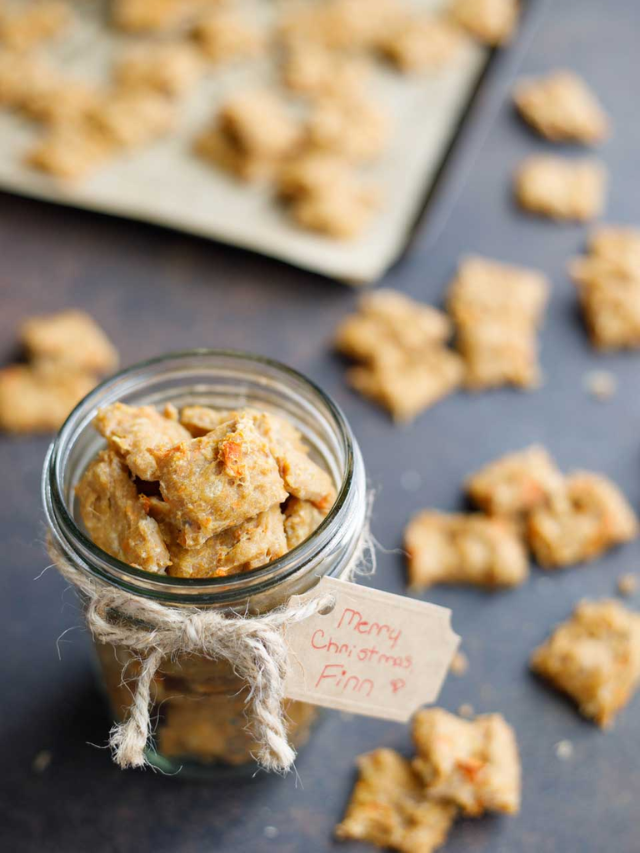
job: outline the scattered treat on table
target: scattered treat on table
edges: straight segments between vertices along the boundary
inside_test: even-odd
[[[487,588],[512,587],[522,584],[528,576],[529,566],[525,548],[513,525],[505,519],[488,517],[478,514],[447,514],[428,509],[417,514],[405,529],[405,549],[407,553],[408,577],[410,588],[424,589],[436,584],[468,584]]]
[[[541,322],[549,287],[548,282],[544,275],[534,270],[502,263],[479,257],[470,257],[461,262],[448,294],[448,309],[456,324],[458,349],[464,360],[466,368],[465,384],[469,389],[477,390],[509,384],[524,388],[532,388],[540,385],[540,372],[537,355],[537,329]]]
[[[405,853],[431,853],[445,842],[457,812],[454,804],[431,801],[425,795],[422,781],[407,759],[391,749],[379,749],[358,758],[359,777],[354,788],[344,819],[336,828],[337,839],[365,841],[380,847],[386,847]]]
[[[387,34],[380,43],[379,48],[384,56],[400,71],[408,73],[430,70],[437,70],[449,64],[456,56],[464,41],[461,31],[456,25],[444,17],[430,16],[408,18]]]
[[[354,99],[363,97],[365,84],[370,76],[370,66],[364,58],[337,54],[323,45],[306,41],[293,41],[286,50],[282,66],[282,82],[287,88],[296,93],[313,97],[330,98],[346,98]]]
[[[531,660],[532,669],[575,700],[581,713],[603,727],[609,726],[617,714],[627,703],[640,682],[640,615],[629,610],[614,600],[582,601],[568,620],[558,626],[547,641],[534,651]]]
[[[12,51],[31,51],[44,43],[60,36],[67,28],[71,20],[70,8],[66,3],[55,0],[38,0],[27,4],[27,8],[13,9],[0,8],[0,45]]]
[[[219,64],[258,57],[266,48],[264,35],[255,25],[251,18],[234,11],[212,11],[197,21],[193,31],[193,37],[206,59],[215,64]]]
[[[617,583],[617,589],[619,594],[625,597],[633,596],[637,591],[640,584],[640,580],[637,574],[631,573],[625,573],[618,578]]]
[[[527,528],[528,543],[537,561],[542,567],[551,569],[591,560],[615,546],[632,540],[638,535],[638,522],[635,514],[625,497],[615,484],[603,476],[587,472],[576,472],[566,477],[564,489],[553,495],[546,505],[534,508],[528,517]]]
[[[196,50],[190,45],[180,41],[138,44],[127,49],[117,58],[114,68],[114,78],[117,85],[126,91],[137,90],[150,90],[172,97],[180,95],[187,91],[198,82],[203,70],[202,62]]]
[[[464,720],[439,708],[430,708],[417,712],[413,724],[413,738],[417,753],[412,765],[425,784],[427,797],[435,801],[455,804],[467,815],[476,816],[489,812],[518,813],[520,808],[521,790],[521,770],[516,738],[513,730],[500,714],[489,714],[476,717],[473,721]]]
[[[640,347],[640,229],[628,227],[604,226],[596,229],[589,242],[587,255],[573,260],[568,269],[577,287],[584,318],[593,345],[598,349],[609,350]]]
[[[452,0],[451,10],[454,20],[480,42],[493,46],[500,46],[506,44],[511,38],[517,26],[519,15],[519,0]]]
[[[111,0],[111,16],[113,24],[118,28],[126,32],[137,33],[160,33],[173,30],[189,23],[197,13],[208,6],[217,5],[220,0]]]
[[[518,201],[522,208],[533,213],[559,220],[580,221],[588,221],[600,216],[604,208],[607,179],[606,169],[596,160],[571,160],[560,157],[547,155],[536,155],[526,159],[520,166],[515,175],[515,191]]]
[[[543,136],[552,141],[561,142],[575,142],[587,144],[596,144],[603,141],[609,135],[609,120],[598,100],[581,78],[571,71],[559,70],[540,78],[520,81],[515,88],[514,101],[519,112],[524,119]]]
[[[286,419],[257,410],[219,411],[203,406],[189,406],[179,412],[169,404],[162,413],[150,406],[133,407],[117,402],[98,411],[93,424],[109,445],[87,467],[76,489],[82,518],[91,538],[101,549],[137,568],[178,577],[221,577],[263,566],[300,544],[318,527],[336,499],[336,491],[329,474],[312,460],[298,430]]]
[[[390,125],[388,116],[377,104],[362,98],[351,98],[344,96],[339,98],[326,98],[315,103],[305,126],[305,143],[309,147],[335,153],[356,163],[369,162],[379,158],[388,146],[390,134]]]
[[[564,478],[545,448],[538,445],[534,445],[521,451],[508,454],[486,465],[466,480],[465,491],[474,505],[489,515],[507,517],[520,522],[535,507],[545,503],[556,493],[564,488]]]
[[[617,381],[615,375],[609,371],[603,370],[594,370],[587,373],[584,378],[584,386],[589,395],[599,402],[605,402],[611,399],[615,394],[617,390]]]
[[[469,660],[462,650],[455,653],[452,659],[450,667],[450,672],[457,676],[462,676],[467,673],[469,666]]]
[[[114,372],[118,365],[118,354],[115,348],[104,332],[86,312],[74,308],[58,313],[27,318],[19,327],[19,338],[31,361],[46,361],[63,369],[71,369],[86,373],[99,375]]]

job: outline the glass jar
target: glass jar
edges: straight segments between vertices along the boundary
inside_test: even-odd
[[[61,550],[74,567],[120,589],[178,608],[211,608],[257,615],[284,604],[290,596],[308,591],[325,575],[340,577],[354,557],[365,525],[366,491],[364,467],[356,441],[340,410],[318,387],[296,371],[274,361],[241,352],[196,350],[170,354],[130,367],[98,386],[71,413],[49,450],[43,473],[43,499],[50,530]],[[81,521],[73,491],[84,470],[105,442],[91,424],[97,409],[119,401],[132,405],[205,405],[224,410],[250,406],[285,416],[302,432],[314,458],[332,475],[338,491],[336,502],[324,520],[306,541],[266,566],[237,575],[199,579],[169,577],[138,570],[106,554],[89,539]],[[246,684],[240,681],[228,662],[193,655],[164,660],[154,680],[152,718],[158,720],[154,746],[146,748],[149,762],[170,773],[180,768],[196,774],[210,767],[252,766],[255,748],[245,714]],[[115,720],[122,720],[128,713],[138,663],[129,649],[96,643],[98,665]],[[306,740],[316,709],[306,704],[288,700],[286,709],[291,743],[297,747]]]

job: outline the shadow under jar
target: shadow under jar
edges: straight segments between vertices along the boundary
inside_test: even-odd
[[[281,606],[292,596],[308,591],[324,576],[341,577],[356,555],[365,524],[366,488],[362,458],[353,434],[338,407],[316,386],[300,374],[277,362],[242,352],[197,350],[170,354],[128,368],[96,388],[74,409],[50,448],[43,473],[43,499],[50,529],[60,549],[75,568],[119,589],[177,608],[210,608],[255,616]],[[332,476],[338,492],[335,503],[317,529],[301,544],[268,565],[238,574],[211,578],[182,578],[153,574],[130,566],[105,553],[92,542],[81,522],[74,490],[88,464],[105,444],[91,424],[97,409],[119,401],[133,406],[202,405],[224,410],[252,407],[286,417],[303,435],[313,458]],[[153,682],[151,718],[157,721],[154,746],[146,748],[149,763],[171,773],[181,768],[189,775],[205,775],[225,767],[254,767],[255,745],[244,709],[248,685],[237,678],[230,662],[192,655],[164,659]],[[97,661],[115,720],[121,721],[128,713],[138,664],[135,653],[124,647],[96,643]],[[317,710],[306,703],[285,701],[291,743],[297,747],[306,741]]]

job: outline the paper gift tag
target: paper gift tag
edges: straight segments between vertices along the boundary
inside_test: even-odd
[[[286,629],[286,638],[289,649],[289,668],[285,683],[286,697],[322,706],[402,722],[407,721],[420,706],[436,700],[460,639],[453,631],[450,623],[451,611],[440,606],[330,578],[323,578],[311,592],[299,597],[300,601],[329,594],[333,596],[335,604],[329,613],[315,615]]]

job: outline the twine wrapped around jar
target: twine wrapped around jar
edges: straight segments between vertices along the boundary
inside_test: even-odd
[[[99,642],[126,647],[139,659],[140,667],[127,720],[112,726],[109,739],[114,761],[122,768],[146,766],[145,748],[151,734],[150,706],[153,679],[164,658],[182,654],[198,654],[210,659],[223,659],[229,662],[238,677],[247,682],[249,689],[246,701],[254,735],[258,748],[255,757],[260,766],[269,771],[286,772],[292,768],[296,754],[288,740],[283,710],[284,690],[288,652],[283,630],[287,626],[303,621],[334,603],[332,595],[321,595],[301,603],[289,604],[259,616],[226,615],[214,610],[195,608],[187,610],[168,606],[114,588],[74,567],[50,534],[47,539],[47,549],[53,563],[65,579],[79,590],[86,602],[86,620],[93,637]],[[342,576],[345,581],[362,572],[366,553],[374,554],[366,526],[355,554]]]

